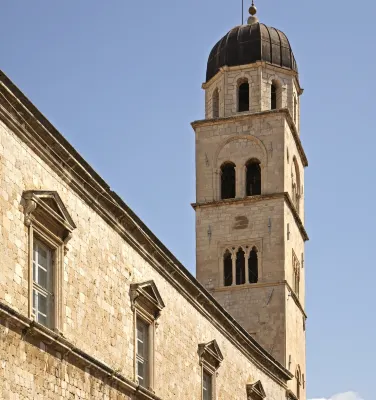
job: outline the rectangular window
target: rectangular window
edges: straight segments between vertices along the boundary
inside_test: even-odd
[[[203,400],[212,400],[212,375],[211,375],[204,370],[203,373],[203,388],[202,386],[203,394]]]
[[[32,312],[34,317],[37,322],[47,327],[52,327],[54,294],[53,293],[53,259],[54,251],[39,241],[34,239],[33,246],[33,279]]]
[[[139,384],[147,389],[149,382],[149,377],[148,354],[148,344],[149,336],[148,332],[149,328],[149,325],[140,319],[137,319],[136,336],[136,372]]]

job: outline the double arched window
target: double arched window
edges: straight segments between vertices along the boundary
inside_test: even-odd
[[[261,164],[258,159],[252,158],[245,165],[246,174],[245,179],[245,196],[252,196],[261,195],[262,186],[261,171]],[[236,165],[231,162],[226,162],[221,165],[220,171],[220,198],[223,200],[228,199],[232,199],[236,197]]]
[[[236,192],[236,179],[235,164],[230,162],[227,162],[221,165],[221,199],[228,199],[235,198]]]
[[[224,286],[231,286],[257,283],[259,278],[258,265],[258,252],[256,246],[249,250],[248,246],[244,249],[241,247],[232,249],[232,251],[226,249],[226,250],[223,256],[223,272]]]
[[[246,196],[250,196],[261,195],[261,169],[260,162],[256,159],[250,159],[246,164]]]
[[[249,111],[250,109],[249,97],[250,97],[249,83],[248,80],[241,80],[238,84],[238,112],[242,112]]]

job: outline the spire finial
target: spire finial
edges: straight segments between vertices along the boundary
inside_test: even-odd
[[[251,25],[259,22],[257,17],[255,16],[257,12],[257,9],[255,5],[254,4],[254,0],[252,0],[252,4],[250,8],[249,7],[249,12],[251,16],[248,19],[248,25]]]

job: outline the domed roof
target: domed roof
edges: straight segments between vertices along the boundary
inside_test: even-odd
[[[268,27],[261,23],[257,22],[252,24],[238,26],[229,31],[214,47],[210,54],[207,66],[206,82],[217,74],[220,68],[224,66],[237,66],[249,64],[259,61],[264,61],[280,67],[288,68],[297,72],[298,68],[287,36],[282,32],[274,28]]]

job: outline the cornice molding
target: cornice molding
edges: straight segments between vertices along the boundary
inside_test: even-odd
[[[225,123],[234,122],[238,122],[244,120],[248,120],[257,119],[266,116],[275,114],[275,115],[279,114],[284,115],[291,131],[293,137],[298,150],[301,161],[304,167],[308,167],[308,160],[303,148],[295,123],[288,108],[281,108],[283,109],[272,110],[268,110],[257,112],[244,112],[226,117],[212,119],[196,120],[191,123],[192,128],[196,131],[197,128],[206,126],[210,126],[221,125]]]
[[[211,86],[211,85],[218,77],[226,72],[236,71],[241,70],[257,69],[260,67],[268,68],[277,71],[281,71],[287,75],[294,76],[300,91],[302,95],[303,91],[300,85],[298,72],[285,67],[276,66],[276,65],[269,63],[265,61],[258,61],[254,63],[236,66],[224,66],[220,68],[217,74],[212,77],[209,81],[202,83],[202,89],[206,89]]]
[[[293,375],[277,361],[248,334],[206,290],[189,272],[150,230],[142,221],[92,168],[69,143],[8,78],[0,70],[0,120],[32,150],[84,201],[154,268],[162,276],[198,311],[240,351],[261,370],[280,385],[286,388],[286,381],[292,379]]]
[[[240,198],[221,200],[215,200],[207,202],[199,203],[192,203],[191,206],[196,210],[200,208],[204,208],[219,207],[228,206],[234,204],[246,204],[259,202],[272,200],[284,198],[285,201],[293,215],[295,221],[297,225],[302,237],[304,241],[310,240],[306,231],[303,223],[294,205],[288,192],[281,192],[279,193],[269,194]]]

